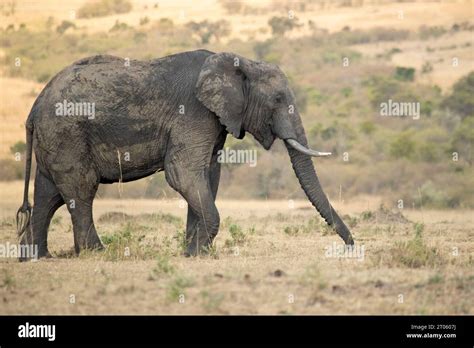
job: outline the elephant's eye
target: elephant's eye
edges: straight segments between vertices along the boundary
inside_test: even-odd
[[[277,95],[275,98],[275,102],[277,103],[281,103],[283,99],[284,98],[280,95]]]

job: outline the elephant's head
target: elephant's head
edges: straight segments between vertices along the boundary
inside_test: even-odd
[[[265,149],[269,149],[277,137],[284,140],[290,156],[295,173],[302,187],[309,199],[329,225],[333,226],[337,232],[347,244],[353,244],[352,236],[344,223],[333,209],[323,191],[311,160],[311,156],[325,156],[330,154],[309,149],[301,119],[295,101],[295,97],[284,74],[277,66],[262,62],[256,62],[232,53],[218,53],[208,57],[202,67],[196,87],[196,93],[199,100],[210,110],[216,114],[228,132],[239,139],[243,138],[246,132],[251,133],[262,145]]]

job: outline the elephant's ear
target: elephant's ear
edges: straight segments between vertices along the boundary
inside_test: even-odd
[[[247,78],[242,69],[242,63],[246,59],[231,53],[218,53],[208,57],[202,67],[196,86],[196,93],[197,97],[205,106],[219,117],[221,124],[225,126],[227,131],[237,138],[241,139],[246,134],[242,126],[245,103],[244,83]]]

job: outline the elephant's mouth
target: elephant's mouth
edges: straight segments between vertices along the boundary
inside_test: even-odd
[[[331,152],[323,152],[310,149],[304,146],[294,139],[288,138],[289,139],[285,139],[285,142],[291,146],[291,147],[300,152],[307,155],[314,157],[326,157],[331,155]]]

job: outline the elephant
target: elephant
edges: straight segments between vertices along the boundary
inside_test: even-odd
[[[283,72],[276,65],[252,60],[233,53],[196,50],[147,61],[130,60],[108,55],[99,55],[82,59],[63,69],[49,81],[35,101],[25,124],[27,141],[25,182],[23,203],[17,213],[17,228],[21,245],[37,245],[39,257],[50,257],[47,241],[48,229],[52,216],[59,207],[65,204],[71,216],[76,254],[85,249],[104,249],[93,222],[92,206],[99,184],[134,181],[163,170],[167,183],[187,201],[186,244],[185,256],[196,256],[209,250],[218,232],[220,219],[215,203],[219,184],[221,164],[217,160],[218,152],[223,148],[227,135],[242,139],[248,132],[268,151],[277,137],[284,141],[296,176],[309,200],[324,219],[336,231],[346,244],[354,244],[351,233],[334,209],[323,191],[311,159],[330,154],[309,149],[302,121],[295,102],[295,97]],[[37,165],[34,186],[34,207],[27,201],[33,148]],[[84,115],[88,108],[77,108],[89,102],[89,113]]]

